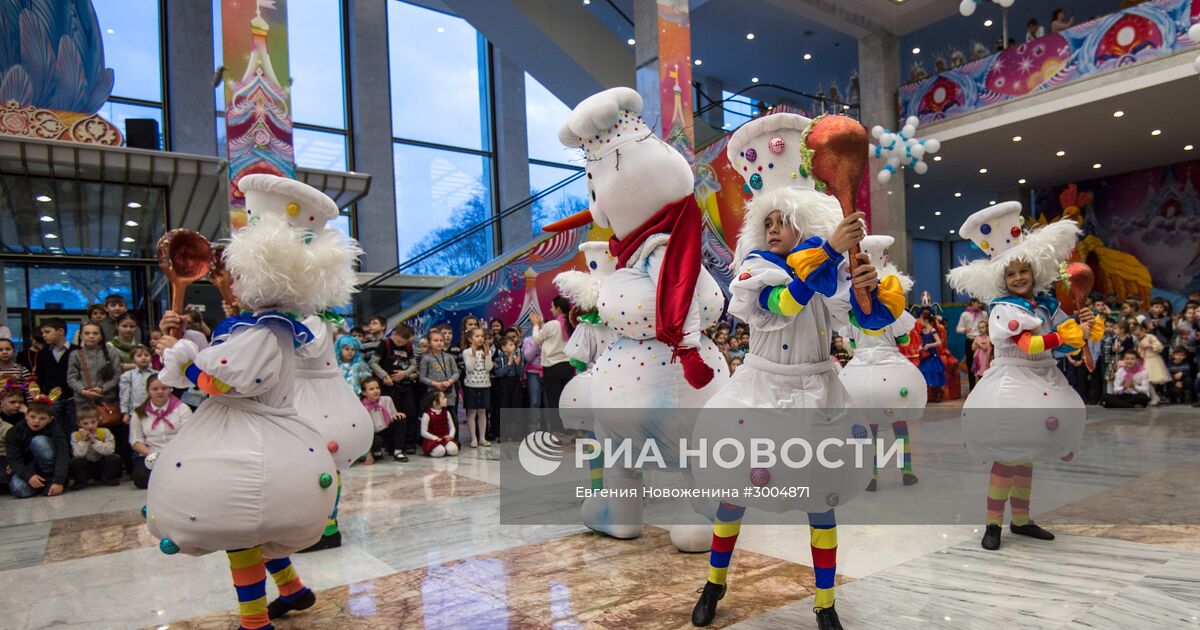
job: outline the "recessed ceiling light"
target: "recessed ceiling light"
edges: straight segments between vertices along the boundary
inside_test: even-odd
[[[582,4],[586,6],[589,5],[590,5],[591,0],[582,0]]]
[[[957,192],[953,194],[956,198],[960,198],[962,195],[962,193],[961,192]]]
[[[914,183],[912,186],[913,189],[919,189],[921,186],[921,184],[919,183]]]
[[[1016,135],[1018,136],[1014,136],[1012,139],[1013,142],[1021,142],[1022,140],[1022,136]]]
[[[1122,110],[1118,110],[1113,113],[1113,117],[1115,118],[1119,118],[1124,116],[1124,112]]]
[[[114,34],[115,33],[114,29],[108,28],[110,29],[106,29],[106,33],[110,34]]]
[[[954,229],[950,229],[949,232],[951,234],[953,234],[957,231]]]
[[[627,40],[627,44],[631,46],[635,45],[636,44],[636,40],[634,38],[630,38]]]
[[[135,209],[143,207],[141,206],[143,205],[138,202],[134,201],[130,201],[132,202],[127,203],[127,207],[130,208]]]
[[[811,60],[812,58],[812,54],[810,53],[806,53],[803,55],[803,59],[806,60]]]
[[[751,83],[757,83],[759,82],[759,78],[757,77],[752,77],[751,81],[753,82]]]
[[[746,37],[747,40],[751,40],[755,39],[755,34],[753,33],[747,33],[745,37]]]
[[[936,216],[941,216],[942,212],[940,211],[935,211],[933,214]]]
[[[940,156],[934,156],[933,160],[937,162],[938,162],[942,161],[942,156],[938,155]]]
[[[36,201],[45,203],[48,202],[52,201],[52,198],[46,195],[39,195],[35,197]]]
[[[888,192],[887,190],[887,194],[890,195],[888,196],[893,195],[893,191],[889,190]]]
[[[919,47],[915,47],[912,49],[912,53],[915,55],[916,54],[920,54],[921,50]]]
[[[986,174],[988,171],[988,169],[986,168],[980,168],[979,171],[980,174]]]
[[[1022,178],[1018,180],[1019,185],[1020,184],[1025,184],[1027,180],[1024,178]]]
[[[51,222],[55,221],[55,218],[48,215],[43,215],[40,217],[40,221],[45,222]]]
[[[1191,151],[1194,149],[1194,145],[1190,144],[1186,145],[1185,144],[1184,150],[1187,151]]]
[[[436,30],[437,33],[444,33],[445,31],[444,27],[437,27]]]
[[[135,242],[135,239],[127,236],[122,239],[122,242],[128,243],[132,243]]]
[[[1097,169],[1101,168],[1102,164],[1100,163],[1095,163],[1092,165],[1093,169]]]
[[[987,19],[983,23],[985,27],[990,27],[993,25],[993,21],[991,19]]]
[[[44,238],[49,239],[56,239],[60,238],[56,234],[52,233],[46,233],[45,235],[44,233]]]
[[[124,224],[125,226],[132,227],[136,227],[140,224],[136,221],[132,220],[127,220]]]
[[[1059,150],[1058,152],[1057,150],[1056,156],[1061,157],[1065,156],[1066,152],[1063,150]]]
[[[923,225],[921,225],[917,228],[920,230],[924,230],[927,228]]]
[[[996,201],[994,200],[990,200],[989,203],[989,205],[995,205],[996,203]]]
[[[695,59],[694,62],[694,64],[698,66],[702,65],[702,60],[700,59]]]
[[[1161,135],[1162,131],[1159,129],[1155,129],[1151,131],[1151,136],[1156,136]]]

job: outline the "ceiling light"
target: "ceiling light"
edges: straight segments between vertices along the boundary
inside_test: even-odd
[[[445,31],[444,27],[437,27],[436,30],[437,33],[444,33]]]
[[[1113,113],[1113,117],[1115,118],[1119,118],[1124,116],[1124,112],[1122,110],[1118,110]]]
[[[939,156],[934,156],[933,160],[938,162],[942,161],[942,156],[938,155]]]
[[[135,209],[143,207],[141,206],[143,205],[138,202],[132,201],[128,203],[127,202],[127,207],[130,208]]]
[[[1100,169],[1102,165],[1101,163],[1095,163],[1092,165],[1093,169]]]
[[[811,60],[812,58],[812,54],[810,53],[806,53],[803,55],[803,59],[806,60]]]
[[[1194,145],[1190,144],[1186,145],[1185,144],[1184,150],[1187,151],[1191,151],[1194,149]]]
[[[1025,184],[1027,180],[1024,178],[1022,178],[1018,180],[1019,185],[1020,184]]]
[[[995,205],[996,203],[996,201],[995,200],[991,200],[990,202],[989,200],[989,205]]]
[[[122,253],[126,253],[127,254],[132,252],[132,250],[123,248],[119,251]]]
[[[752,77],[751,81],[753,82],[751,83],[757,83],[759,82],[759,78],[757,77]]]
[[[115,33],[114,29],[108,28],[110,29],[106,29],[106,33],[110,34],[114,34]]]
[[[993,25],[993,21],[991,19],[987,19],[983,23],[985,27],[990,27]]]
[[[127,220],[124,224],[125,226],[130,227],[136,227],[140,224],[136,221],[132,220]]]
[[[635,45],[636,44],[636,40],[634,38],[630,38],[627,40],[627,44],[631,46]]]
[[[1161,135],[1162,131],[1160,129],[1156,129],[1151,131],[1151,136],[1156,136]]]
[[[46,195],[39,195],[35,197],[36,201],[45,203],[48,202],[52,201],[52,198]]]
[[[980,168],[979,171],[980,174],[984,174],[988,173],[988,169],[986,168]]]
[[[912,50],[913,55],[920,54],[921,50],[919,47],[914,47]]]
[[[586,6],[589,5],[590,5],[591,0],[582,0],[582,4]]]
[[[43,222],[51,222],[55,221],[54,217],[52,217],[48,215],[42,215],[39,219]]]
[[[695,59],[694,62],[695,65],[698,66],[702,65],[702,60],[700,59]]]
[[[850,105],[846,104],[843,105],[843,110],[848,110],[850,109]]]
[[[951,234],[953,234],[957,231],[954,229],[950,229],[949,232]]]
[[[941,216],[942,212],[940,211],[935,211],[934,214],[936,216]]]
[[[1020,142],[1022,141],[1022,137],[1018,135],[1016,137],[1015,135],[1012,139],[1013,142]]]
[[[46,233],[45,235],[44,233],[44,238],[49,239],[59,239],[58,235],[51,233]]]
[[[889,196],[893,195],[893,191],[890,190],[886,192]]]
[[[128,243],[132,243],[136,241],[136,239],[127,236],[122,239],[122,242]]]
[[[1065,156],[1066,153],[1065,150],[1059,150],[1058,152],[1057,150],[1056,156],[1061,157]]]
[[[962,195],[962,193],[961,192],[957,192],[953,194],[956,198],[960,198]]]
[[[755,34],[753,33],[747,33],[745,37],[746,37],[747,40],[751,40],[755,39]]]
[[[921,186],[922,185],[918,183],[914,183],[912,186],[913,189],[919,189]]]
[[[921,225],[917,228],[920,230],[924,230],[927,228],[923,225]]]

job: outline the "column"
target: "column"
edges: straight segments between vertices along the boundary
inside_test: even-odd
[[[497,48],[493,46],[493,84],[495,108],[496,167],[499,175],[498,212],[506,210],[527,199],[530,195],[528,137],[527,133],[524,70]],[[532,226],[531,207],[526,205],[501,220],[499,227],[499,241],[502,252],[526,244],[532,237]]]
[[[213,47],[213,13],[211,1],[195,2],[169,2],[163,4],[167,37],[167,71],[170,78],[166,95],[168,109],[166,137],[171,151],[203,155],[216,155],[216,110],[214,104],[212,79],[214,72]]]
[[[661,120],[662,109],[660,91],[658,27],[658,13],[657,0],[634,0],[635,46],[635,66],[636,88],[644,102],[642,117],[652,127]]]
[[[372,175],[370,193],[356,205],[358,236],[365,253],[362,259],[364,271],[383,272],[398,265],[397,236],[397,215],[392,143],[386,2],[382,0],[347,0],[348,24],[348,59],[350,111],[350,126],[353,145],[353,170]]]
[[[868,129],[877,124],[892,130],[899,128],[897,96],[900,81],[900,59],[899,38],[885,31],[876,31],[858,39],[861,95],[861,121]],[[875,177],[884,164],[883,160],[871,159],[869,171],[871,189],[871,233],[892,235],[897,241],[889,253],[899,269],[908,271],[911,254],[911,242],[907,227],[905,201],[905,170],[895,173],[888,184],[881,184]]]

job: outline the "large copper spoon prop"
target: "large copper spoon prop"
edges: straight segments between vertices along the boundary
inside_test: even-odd
[[[1068,264],[1066,272],[1068,277],[1067,282],[1075,303],[1075,311],[1077,312],[1088,305],[1088,298],[1094,285],[1094,274],[1092,270],[1085,262],[1073,262]],[[1082,353],[1085,366],[1090,373],[1095,371],[1094,358],[1086,343],[1091,340],[1092,330],[1084,330],[1084,346]],[[1093,319],[1092,328],[1098,323]]]
[[[867,160],[870,142],[868,132],[858,121],[842,115],[828,115],[815,120],[807,136],[806,145],[814,154],[812,165],[812,176],[825,183],[827,192],[838,200],[845,217],[855,212],[855,201]],[[871,294],[864,288],[855,288],[855,295],[860,308],[868,315],[871,311]],[[858,256],[860,248],[856,244],[849,252],[849,263],[852,274],[859,265]]]
[[[169,231],[159,239],[156,250],[160,268],[166,276],[171,287],[171,310],[182,317],[185,304],[185,295],[187,287],[209,273],[212,257],[212,247],[208,240],[198,233],[187,229],[175,229]],[[181,331],[176,326],[167,332],[174,338],[179,338]]]
[[[221,294],[224,301],[236,310],[238,306],[237,299],[233,290],[233,279],[225,265],[223,257],[225,249],[223,245],[218,244],[212,247],[212,257],[210,265],[209,278],[213,285],[217,287]]]

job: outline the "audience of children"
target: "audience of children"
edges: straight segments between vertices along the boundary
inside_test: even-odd
[[[71,458],[69,464],[70,490],[83,490],[93,481],[109,486],[117,486],[120,481],[122,469],[122,460],[116,453],[116,441],[113,432],[99,426],[99,414],[96,408],[90,405],[78,405],[76,411],[78,429],[70,434]]]

